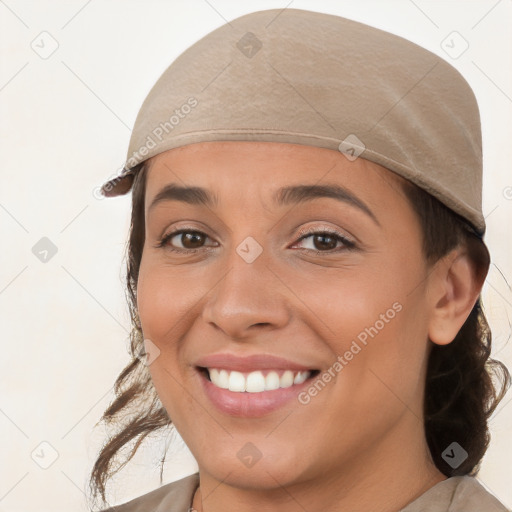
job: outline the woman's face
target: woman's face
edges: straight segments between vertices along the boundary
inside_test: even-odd
[[[138,283],[138,309],[150,356],[149,367],[156,390],[169,415],[198,462],[200,471],[220,481],[257,489],[296,484],[336,472],[349,474],[348,468],[374,467],[378,460],[388,464],[411,444],[423,448],[422,398],[429,326],[428,288],[430,276],[421,249],[421,232],[415,214],[400,188],[399,177],[380,166],[360,158],[353,161],[333,150],[289,144],[246,142],[207,142],[170,150],[149,160],[145,206],[146,236]],[[174,235],[160,246],[163,237],[181,229],[186,232]]]

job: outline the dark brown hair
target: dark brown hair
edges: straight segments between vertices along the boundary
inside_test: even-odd
[[[476,474],[489,443],[488,420],[510,386],[510,374],[503,364],[490,358],[491,348],[491,334],[479,297],[466,321],[453,341],[445,346],[432,344],[428,362],[424,404],[424,420],[426,436],[431,455],[438,469],[447,476]],[[127,249],[127,297],[133,329],[130,336],[131,360],[115,381],[115,398],[99,420],[115,428],[115,432],[104,444],[93,467],[90,477],[90,488],[94,498],[100,496],[105,504],[106,482],[131,460],[140,445],[149,434],[170,426],[172,422],[157,395],[142,357],[143,338],[136,305],[137,282],[145,237],[144,200],[147,174],[143,165],[136,173],[133,184],[131,224]],[[427,263],[433,264],[461,243],[466,248],[480,273],[487,273],[490,260],[488,251],[482,239],[465,220],[432,196],[408,181],[401,179],[401,187],[417,215],[423,234],[423,250]],[[455,440],[469,455],[455,470],[442,459],[442,452]],[[122,450],[131,445],[129,451],[119,460]]]

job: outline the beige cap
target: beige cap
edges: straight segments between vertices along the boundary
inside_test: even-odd
[[[471,223],[481,236],[486,231],[482,211],[482,154],[479,110],[473,91],[459,72],[442,58],[403,38],[352,20],[333,15],[296,9],[273,9],[251,13],[238,18],[209,33],[185,51],[167,68],[146,97],[136,119],[129,146],[125,167],[119,176],[102,185],[102,194],[113,197],[130,191],[134,174],[148,158],[173,148],[204,141],[264,141],[308,145],[340,151],[349,159],[360,157],[380,164],[424,189]]]

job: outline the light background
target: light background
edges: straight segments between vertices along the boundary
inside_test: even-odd
[[[96,188],[121,168],[135,116],[150,87],[176,56],[211,30],[243,14],[260,9],[293,7],[339,14],[398,34],[442,56],[460,70],[473,87],[481,109],[484,149],[484,211],[488,227],[486,238],[492,255],[492,265],[484,290],[484,305],[494,333],[493,355],[512,367],[511,333],[512,293],[512,238],[509,233],[512,219],[512,31],[512,0],[447,1],[407,0],[294,1],[156,0],[101,0],[43,1],[0,0],[0,223],[2,246],[0,253],[0,306],[2,341],[0,393],[0,512],[87,511],[84,493],[87,477],[104,436],[103,428],[92,428],[113,396],[112,384],[127,361],[127,337],[130,326],[124,294],[124,251],[129,224],[130,196],[99,200]],[[492,420],[492,442],[478,478],[508,506],[512,507],[510,476],[512,413],[512,393],[508,394]],[[109,497],[111,504],[123,502],[159,486],[159,452],[167,440],[154,438],[114,481]],[[196,471],[196,464],[178,439],[171,447],[162,480],[166,483]],[[48,237],[58,250],[43,263],[31,249],[44,237]],[[466,40],[469,48],[454,59]],[[53,44],[59,47],[48,57]]]

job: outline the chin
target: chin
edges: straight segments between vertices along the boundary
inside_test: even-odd
[[[225,445],[210,449],[206,457],[202,456],[198,459],[199,471],[203,471],[211,475],[217,480],[229,485],[243,489],[260,490],[271,490],[298,483],[306,479],[308,471],[306,458],[301,454],[297,444],[285,443],[276,439],[275,444],[268,441],[235,441],[231,438]]]

